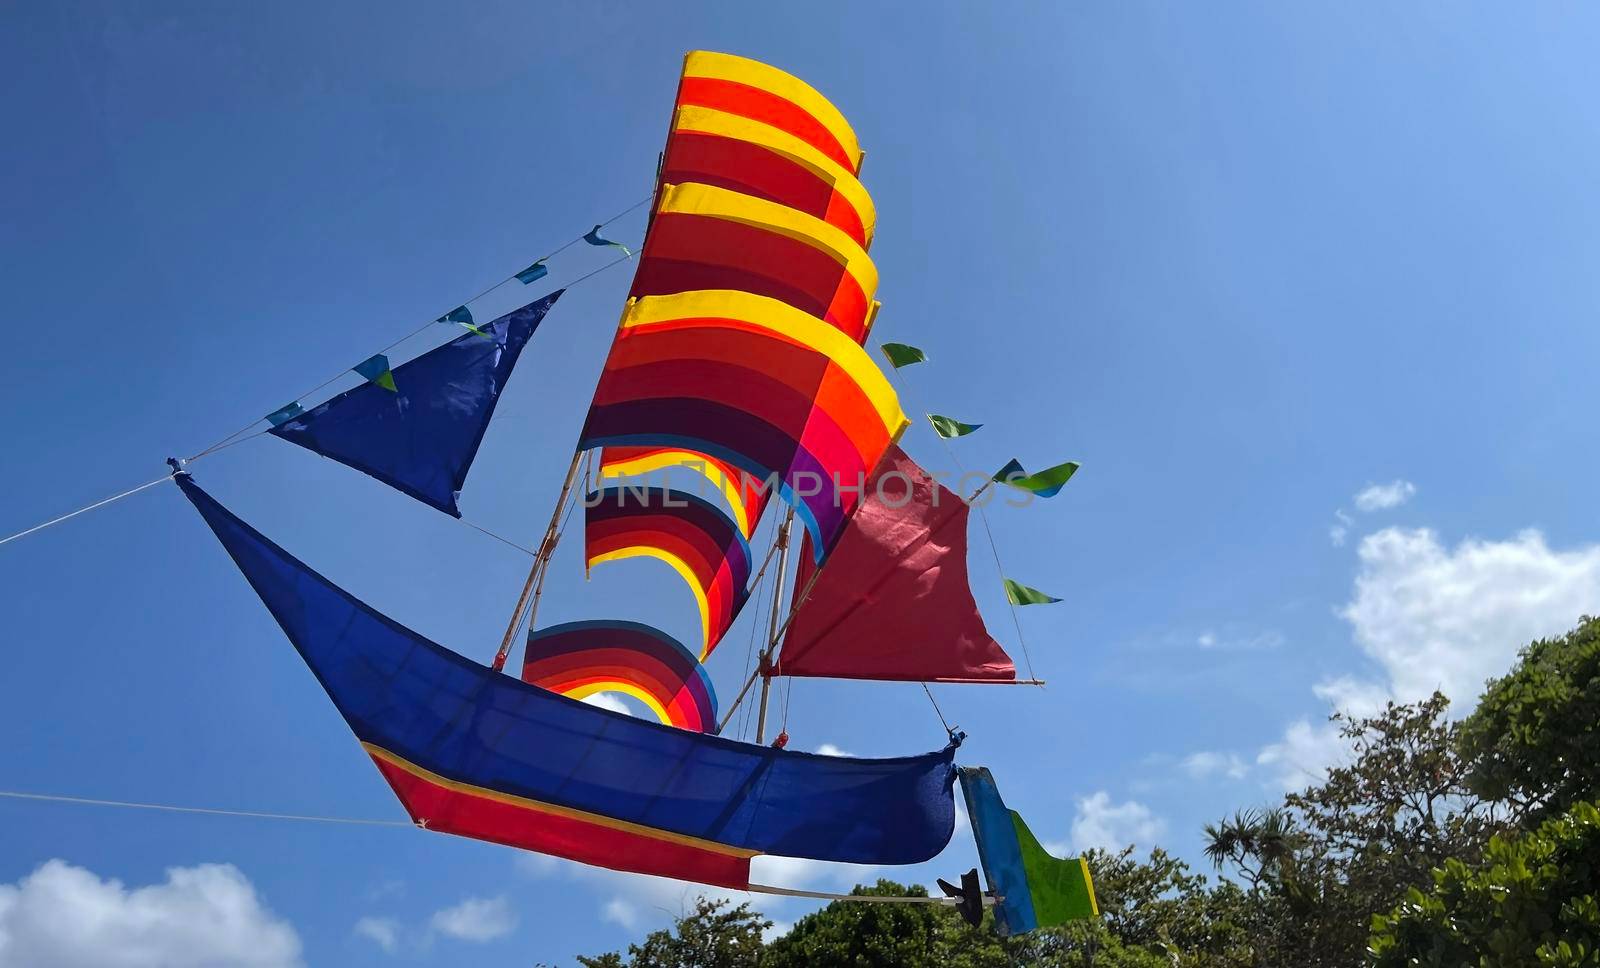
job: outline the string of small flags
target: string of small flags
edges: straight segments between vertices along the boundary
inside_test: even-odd
[[[394,393],[400,392],[389,359],[385,353],[377,353],[350,369],[370,383]],[[525,287],[549,275],[548,262],[556,252],[535,261],[530,265],[480,293],[472,302],[514,280]],[[434,320],[436,324],[457,325],[475,335],[491,340],[494,336],[480,327],[469,305],[464,303]],[[612,247],[620,250],[627,258],[633,254],[629,246],[603,237],[599,233],[606,223],[599,223],[584,235],[555,251],[558,253],[580,240],[597,247]],[[279,427],[302,416],[306,411],[297,399],[267,415],[265,419],[274,427]]]
[[[1058,494],[1081,466],[1076,462],[1064,462],[1029,475],[1019,460],[1014,458],[992,476],[994,482],[1021,490],[1041,498],[1050,498]],[[1061,599],[1006,577],[1001,576],[1007,599],[1013,606],[1020,606],[1059,603]],[[879,347],[888,363],[896,370],[929,361],[926,351],[906,343],[886,342]],[[944,415],[930,413],[925,415],[934,432],[941,438],[948,439],[968,436],[981,428],[983,424],[969,423]]]

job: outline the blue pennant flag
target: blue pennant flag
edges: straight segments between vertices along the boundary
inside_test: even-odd
[[[515,278],[525,286],[548,275],[548,268],[543,264],[543,260],[539,260],[523,270],[515,274]]]
[[[304,413],[302,406],[296,401],[291,403],[270,414],[265,418],[275,427],[280,426]]]
[[[386,383],[363,372],[369,381],[271,428],[272,434],[361,471],[440,511],[460,517],[457,501],[466,476],[499,397],[524,346],[563,291],[559,290],[480,327],[488,339],[464,334],[391,370],[382,354],[362,364],[362,368],[381,360]]]
[[[598,234],[603,225],[597,223],[592,230],[584,236],[584,241],[596,246],[611,246],[621,249],[625,255],[631,255],[631,251],[623,244],[603,238]]]

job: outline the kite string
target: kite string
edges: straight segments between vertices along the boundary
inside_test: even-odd
[[[198,807],[114,800],[14,791],[0,791],[0,797],[11,799],[125,808],[249,818],[356,825],[400,827],[417,827],[411,821],[302,815]]]
[[[124,491],[8,536],[0,540],[1,545],[45,529],[85,513],[118,501],[168,480],[175,475],[170,473]]]

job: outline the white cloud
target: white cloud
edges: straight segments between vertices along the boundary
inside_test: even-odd
[[[1533,639],[1567,631],[1584,614],[1600,611],[1600,545],[1559,552],[1550,548],[1539,531],[1525,530],[1509,541],[1467,540],[1448,550],[1431,530],[1388,528],[1363,538],[1358,554],[1361,565],[1352,599],[1339,613],[1352,625],[1356,642],[1386,673],[1390,694],[1403,701],[1424,697],[1438,687],[1454,700],[1457,712],[1464,713],[1474,705],[1487,678],[1505,673],[1520,648]]]
[[[1416,488],[1411,482],[1398,479],[1387,484],[1369,486],[1353,497],[1354,504],[1359,511],[1367,513],[1397,507],[1408,501],[1416,492]]]
[[[854,755],[831,743],[823,743],[814,751],[819,755],[839,757],[850,757]]]
[[[1180,763],[1181,768],[1193,779],[1205,779],[1213,776],[1224,775],[1231,779],[1242,779],[1248,771],[1248,766],[1235,752],[1201,751],[1190,755]]]
[[[1121,803],[1113,803],[1108,793],[1102,790],[1078,801],[1077,813],[1071,825],[1071,839],[1073,847],[1079,852],[1095,847],[1115,851],[1132,844],[1148,847],[1164,833],[1165,823],[1142,804],[1132,800]]]
[[[632,711],[625,703],[612,693],[606,692],[598,692],[584,698],[582,702],[613,712],[632,715]]]
[[[1197,644],[1202,648],[1211,648],[1215,646],[1217,642],[1215,634],[1209,631],[1201,634],[1197,639]]]
[[[1404,702],[1426,698],[1436,687],[1453,699],[1452,712],[1462,716],[1474,708],[1486,679],[1506,673],[1523,644],[1570,629],[1581,615],[1600,611],[1600,545],[1563,551],[1550,548],[1539,531],[1528,530],[1507,541],[1467,540],[1447,549],[1431,530],[1390,527],[1363,538],[1358,553],[1360,565],[1351,599],[1339,612],[1351,625],[1356,643],[1377,664],[1381,680],[1344,676],[1321,682],[1312,690],[1331,707],[1358,717],[1375,715],[1388,700]],[[1328,766],[1343,761],[1349,749],[1332,726],[1302,718],[1289,725],[1280,741],[1264,747],[1256,760],[1290,790],[1322,779]]]
[[[294,928],[265,909],[248,879],[231,864],[210,864],[168,869],[166,882],[128,890],[118,880],[102,879],[92,872],[54,858],[15,884],[0,885],[0,968],[288,968],[301,965],[301,945]]]
[[[386,952],[395,952],[399,945],[401,926],[395,919],[369,916],[360,918],[354,925],[354,933],[373,942]]]
[[[435,912],[430,920],[430,927],[438,933],[461,940],[473,942],[487,942],[510,934],[516,928],[516,917],[504,895],[492,898],[471,897],[452,907]]]

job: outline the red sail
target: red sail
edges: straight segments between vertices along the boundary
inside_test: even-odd
[[[958,495],[939,484],[894,444],[884,453],[865,496],[819,574],[811,565],[811,556],[802,551],[795,589],[803,597],[797,604],[773,672],[780,675],[884,680],[993,682],[1015,680],[1014,662],[988,633],[970,590],[966,562],[969,507]]]

